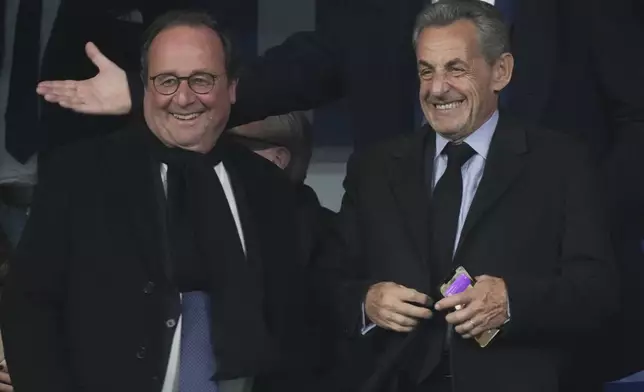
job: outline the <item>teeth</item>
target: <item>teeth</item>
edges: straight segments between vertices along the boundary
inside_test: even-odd
[[[176,119],[185,121],[190,120],[197,118],[200,114],[201,113],[194,113],[190,114],[172,114]]]
[[[435,107],[440,110],[447,110],[456,108],[460,106],[462,102],[458,101],[459,102],[453,102],[445,104],[435,104]]]

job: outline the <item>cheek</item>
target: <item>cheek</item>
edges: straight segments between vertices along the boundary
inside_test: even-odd
[[[170,95],[169,97],[158,95],[153,95],[149,100],[149,109],[153,110],[157,116],[161,116],[166,115],[169,110],[168,109],[172,102],[172,98]]]
[[[431,95],[431,83],[426,81],[421,80],[419,90],[419,98],[422,103],[425,103],[427,100]]]

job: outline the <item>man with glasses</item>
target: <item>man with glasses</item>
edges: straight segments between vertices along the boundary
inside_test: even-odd
[[[278,168],[234,142],[223,133],[236,92],[235,66],[230,42],[211,18],[201,13],[173,12],[158,19],[150,28],[142,57],[143,80],[147,81],[143,101],[143,118],[124,130],[59,150],[51,156],[50,166],[39,182],[31,215],[6,284],[1,311],[7,356],[16,388],[22,392],[59,391],[213,392],[312,391],[317,387],[309,384],[319,356],[302,260],[308,259],[303,243],[308,243],[312,225],[302,224],[308,208],[315,210],[320,206],[298,203],[298,196]]]

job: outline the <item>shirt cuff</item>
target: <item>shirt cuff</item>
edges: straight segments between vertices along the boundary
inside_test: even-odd
[[[376,324],[372,322],[367,323],[368,318],[367,320],[364,301],[361,306],[362,308],[362,320],[361,335],[365,335],[369,332],[376,327]]]

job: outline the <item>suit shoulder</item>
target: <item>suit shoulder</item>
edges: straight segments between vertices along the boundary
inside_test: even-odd
[[[412,133],[398,136],[378,142],[362,150],[356,151],[350,155],[348,166],[355,170],[361,171],[377,169],[378,171],[382,165],[387,165],[393,156],[402,157],[417,153],[418,148],[422,148],[420,144],[424,143],[427,132],[425,128]]]
[[[566,161],[575,160],[590,160],[590,150],[588,145],[581,139],[560,131],[556,131],[548,128],[539,127],[534,125],[526,125],[525,127],[529,145],[533,151],[549,156],[550,159],[562,159]]]

